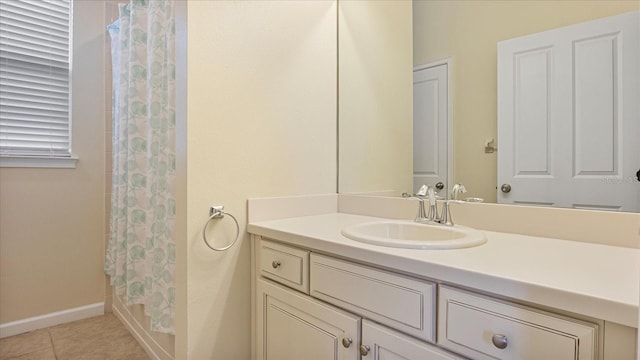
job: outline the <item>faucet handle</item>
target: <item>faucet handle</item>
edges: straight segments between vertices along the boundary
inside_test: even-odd
[[[424,184],[423,184],[418,191],[414,196],[418,197],[422,197],[422,198],[426,197],[429,190],[431,188],[430,185]]]
[[[427,218],[424,204],[424,200],[422,198],[416,197],[419,201],[418,207],[418,211],[414,221],[417,222],[423,222],[428,219]]]
[[[451,214],[450,209],[450,205],[451,203],[458,204],[463,204],[467,202],[463,200],[450,199],[443,202],[443,207],[442,209],[440,218],[438,222],[447,226],[452,226],[454,225]]]
[[[449,203],[453,200],[448,200],[443,203],[443,207],[441,212],[441,216],[438,222],[447,226],[453,226],[454,224],[451,216]]]

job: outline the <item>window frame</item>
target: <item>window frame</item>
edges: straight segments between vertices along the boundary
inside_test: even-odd
[[[67,121],[68,130],[67,137],[67,144],[68,155],[52,154],[53,155],[41,154],[36,154],[32,155],[15,153],[0,153],[0,168],[76,168],[79,158],[73,154],[73,72],[74,44],[73,40],[74,30],[74,0],[68,0],[69,4],[68,53],[68,98]]]

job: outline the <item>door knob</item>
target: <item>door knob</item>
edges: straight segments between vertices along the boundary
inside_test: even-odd
[[[272,267],[275,269],[279,267],[281,265],[280,261],[273,261],[272,263]]]
[[[502,184],[501,187],[501,191],[504,193],[509,193],[511,190],[511,185],[509,184]]]
[[[360,349],[360,354],[363,356],[367,356],[370,350],[370,347],[365,345],[361,345],[359,351]]]
[[[342,339],[342,344],[345,348],[349,348],[352,343],[352,339],[346,337]]]
[[[440,182],[436,183],[435,187],[439,190],[442,190],[444,187],[445,186],[443,182]]]
[[[640,181],[640,170],[638,170],[638,172],[636,174],[637,180]]]

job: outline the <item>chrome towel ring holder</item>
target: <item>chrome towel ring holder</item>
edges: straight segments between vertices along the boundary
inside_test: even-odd
[[[236,243],[239,238],[239,224],[236,218],[231,214],[224,211],[224,206],[219,205],[217,206],[212,206],[210,209],[210,215],[203,228],[202,235],[204,241],[207,246],[211,249],[215,251],[224,251],[232,247]],[[236,229],[236,236],[234,241],[227,245],[223,247],[217,248],[211,245],[208,241],[206,234],[208,226],[212,220],[222,219],[226,214],[234,221]]]

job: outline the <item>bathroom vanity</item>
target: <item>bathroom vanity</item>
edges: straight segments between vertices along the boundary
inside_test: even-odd
[[[251,222],[247,229],[252,235],[254,311],[254,347],[256,359],[597,359],[613,360],[634,359],[636,351],[638,249],[486,231],[487,242],[474,247],[442,250],[407,249],[376,245],[350,240],[340,233],[345,228],[357,224],[386,220],[381,218],[336,212],[324,214]]]

